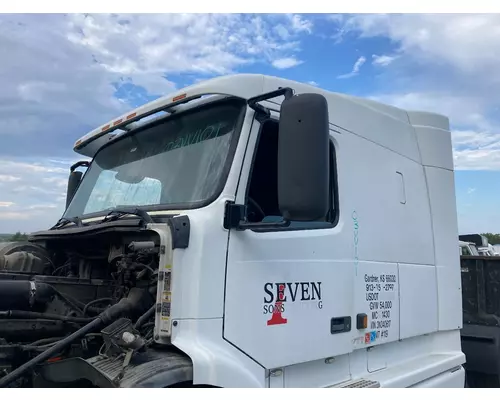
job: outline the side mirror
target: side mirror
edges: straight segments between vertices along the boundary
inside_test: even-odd
[[[278,153],[278,200],[281,213],[286,220],[293,221],[313,221],[322,219],[327,215],[330,201],[329,119],[327,99],[319,94],[307,93],[293,96],[283,101],[281,107],[279,126]]]
[[[79,185],[81,181],[83,174],[81,171],[76,171],[76,167],[77,168],[82,166],[87,167],[91,164],[87,161],[79,161],[70,167],[70,174],[68,180],[67,192],[66,199],[66,209],[67,209],[74,196]]]
[[[68,183],[66,199],[66,209],[67,209],[70,203],[73,198],[80,183],[83,173],[80,171],[73,171],[72,173],[71,171],[68,179]]]

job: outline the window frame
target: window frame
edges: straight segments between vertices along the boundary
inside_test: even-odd
[[[328,220],[324,222],[325,226],[313,226],[319,222],[301,222],[302,226],[297,226],[271,227],[267,226],[250,228],[250,230],[260,233],[298,231],[314,230],[333,229],[338,225],[340,217],[338,186],[337,153],[335,145],[335,141],[332,136],[331,132],[336,132],[329,128],[330,135],[329,139],[330,165],[330,179],[329,183],[330,187],[329,215]],[[263,121],[261,121],[252,155],[252,159],[248,174],[244,197],[244,205],[248,206],[248,197],[250,188],[252,181],[252,177],[255,161],[265,124],[271,121],[279,124],[279,119],[273,116]]]

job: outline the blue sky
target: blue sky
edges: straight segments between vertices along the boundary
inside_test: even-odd
[[[9,57],[3,57],[0,78],[0,232],[31,231],[48,227],[60,217],[64,203],[68,166],[80,158],[72,152],[73,143],[89,130],[134,107],[198,80],[229,73],[244,72],[271,74],[320,86],[326,89],[371,98],[408,109],[420,109],[443,113],[450,117],[453,130],[458,215],[460,232],[500,232],[500,212],[496,205],[500,198],[500,143],[498,139],[500,75],[500,15],[376,14],[346,15],[332,14],[224,15],[134,14],[64,15],[0,14],[0,48]]]

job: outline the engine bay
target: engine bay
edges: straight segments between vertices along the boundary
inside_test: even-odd
[[[70,358],[86,359],[98,356],[130,358],[130,352],[140,352],[154,345],[154,323],[159,260],[161,249],[159,236],[152,231],[123,229],[95,234],[63,235],[26,242],[10,243],[0,249],[0,387],[33,387],[37,366]]]

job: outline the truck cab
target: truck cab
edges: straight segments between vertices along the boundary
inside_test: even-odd
[[[469,254],[461,254],[464,255],[470,255],[493,256],[498,256],[498,254],[494,247],[489,243],[488,239],[485,235],[477,234],[465,234],[463,235],[459,235],[459,239],[460,243],[464,242],[471,243],[477,250],[478,255],[473,253]],[[470,250],[474,250],[471,247]]]
[[[459,241],[459,245],[460,253],[461,256],[468,256],[479,255],[479,252],[474,243],[472,242]]]
[[[448,118],[437,114],[405,110],[271,76],[245,74],[216,78],[190,86],[131,111],[93,130],[76,142],[74,150],[86,159],[72,167],[68,184],[68,202],[63,217],[51,229],[33,234],[26,246],[4,255],[3,285],[19,295],[19,305],[12,300],[1,307],[0,317],[18,324],[17,335],[7,336],[7,343],[23,349],[24,364],[4,359],[9,374],[0,379],[0,385],[62,386],[84,381],[92,387],[167,387],[184,386],[241,387],[464,387],[464,355],[461,349],[462,312],[460,262],[456,249],[457,224],[451,137]],[[50,312],[73,325],[50,324],[60,338],[34,355],[30,351],[46,338],[43,328],[20,334],[21,321],[46,321]],[[59,303],[37,304],[40,318],[36,319],[29,303],[22,303],[20,276],[34,288],[50,284]],[[80,350],[74,355],[64,345],[70,342]],[[82,339],[94,345],[80,349]],[[37,365],[36,379],[28,373]]]

